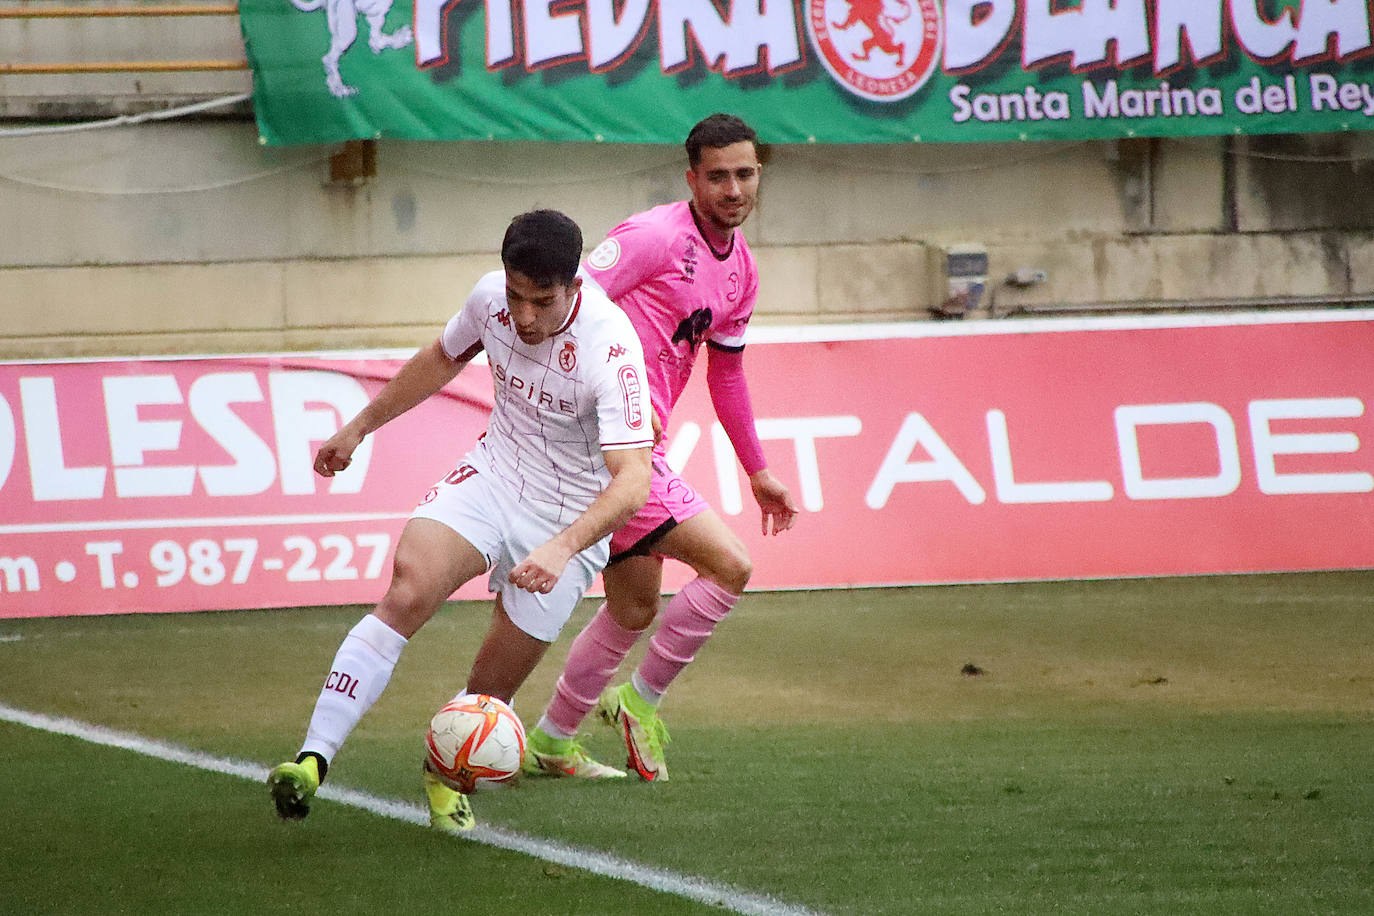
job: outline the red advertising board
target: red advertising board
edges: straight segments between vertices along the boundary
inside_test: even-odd
[[[757,328],[746,355],[757,419],[770,464],[804,508],[795,529],[777,537],[761,537],[756,507],[699,379],[689,386],[668,430],[668,455],[748,543],[757,568],[750,587],[762,589],[1276,571],[1374,567],[1374,461],[1367,405],[1374,393],[1374,311],[1335,311],[1200,318],[1065,320],[831,328]],[[373,435],[348,472],[328,482],[310,472],[312,451],[395,373],[406,354],[377,354],[2,364],[0,368],[0,617],[373,602],[385,588],[392,546],[411,507],[481,434],[491,396],[485,367],[472,365],[445,393]],[[459,596],[481,597],[486,583],[474,582]]]
[[[317,358],[296,356],[0,364],[0,617],[370,603],[379,598],[389,578],[391,552],[410,508],[484,430],[492,396],[486,368],[473,366],[421,410],[412,411],[363,444],[348,471],[326,481],[311,471],[314,449],[370,400],[409,354],[378,353]],[[485,593],[476,583],[464,594],[478,598]]]

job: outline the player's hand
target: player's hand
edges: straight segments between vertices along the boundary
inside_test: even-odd
[[[351,464],[351,456],[363,439],[345,427],[324,443],[317,451],[313,465],[315,472],[321,476],[328,478],[345,469]]]
[[[551,541],[535,549],[510,572],[508,579],[514,586],[533,593],[550,594],[571,557],[570,552]]]
[[[761,511],[761,530],[765,536],[778,534],[793,527],[799,511],[789,491],[768,469],[762,469],[750,477],[751,488]]]

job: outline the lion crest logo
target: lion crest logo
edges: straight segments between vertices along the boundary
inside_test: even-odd
[[[836,81],[853,94],[876,102],[893,102],[907,97],[919,90],[932,76],[938,64],[943,36],[943,27],[940,8],[936,0],[810,0],[806,18],[808,32],[825,68]]]
[[[577,365],[576,348],[574,343],[570,341],[565,343],[558,355],[558,362],[561,369],[565,372],[572,372]]]

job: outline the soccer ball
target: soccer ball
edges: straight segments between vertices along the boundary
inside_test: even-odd
[[[473,792],[479,785],[498,783],[509,779],[518,772],[527,741],[523,725],[510,706],[498,698],[487,695],[460,694],[441,708],[432,719],[426,735],[427,765],[446,785],[465,794]]]

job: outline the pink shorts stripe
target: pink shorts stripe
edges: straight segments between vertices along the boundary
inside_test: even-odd
[[[710,508],[709,504],[679,475],[668,466],[662,455],[656,452],[653,456],[650,494],[644,507],[622,527],[613,534],[610,547],[612,564],[625,556],[642,555],[656,555],[653,545],[676,525]]]

